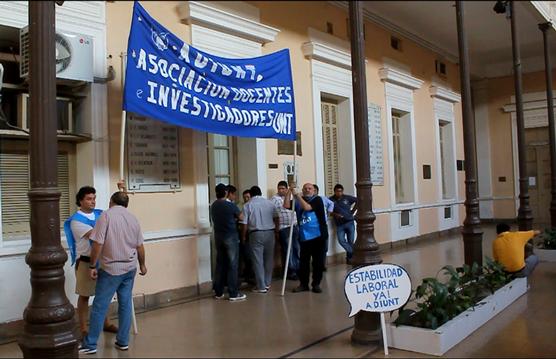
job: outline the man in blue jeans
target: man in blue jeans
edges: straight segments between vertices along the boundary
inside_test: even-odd
[[[145,275],[147,271],[145,264],[145,254],[141,229],[137,218],[127,210],[129,199],[125,192],[116,192],[111,196],[109,209],[100,216],[90,236],[93,243],[89,266],[89,273],[91,278],[97,281],[94,299],[90,316],[90,322],[89,333],[84,339],[78,353],[91,354],[96,353],[97,342],[103,327],[104,319],[113,295],[117,292],[119,329],[116,338],[115,347],[120,350],[128,350],[132,313],[132,291],[138,261],[141,275]],[[97,270],[97,261],[100,261],[100,268]]]
[[[330,197],[330,200],[334,202],[334,211],[331,213],[335,220],[336,226],[336,231],[339,244],[343,247],[346,252],[346,263],[351,265],[351,260],[353,253],[353,247],[355,232],[354,215],[353,215],[356,210],[357,199],[354,197],[343,193],[344,189],[341,184],[336,184],[334,188],[334,195]]]
[[[217,198],[211,206],[210,213],[213,225],[215,246],[216,246],[216,266],[214,283],[213,288],[215,292],[215,299],[224,299],[224,288],[227,282],[229,297],[229,301],[233,302],[246,299],[246,295],[239,292],[238,273],[239,249],[239,236],[237,228],[237,221],[243,219],[240,211],[236,204],[227,198],[229,187],[221,183],[215,188]]]

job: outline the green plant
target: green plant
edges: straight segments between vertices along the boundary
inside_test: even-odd
[[[487,295],[502,287],[512,279],[510,275],[505,272],[501,264],[487,257],[483,268],[476,263],[456,268],[449,265],[442,267],[434,278],[425,278],[412,294],[415,297],[398,310],[398,316],[394,322],[397,325],[408,325],[426,328],[435,329],[464,311],[472,307]],[[448,279],[442,283],[438,277],[441,272]],[[413,303],[416,309],[405,308],[409,303]]]
[[[542,236],[542,243],[543,249],[556,249],[556,229],[552,228],[547,228],[541,236]]]
[[[492,293],[502,287],[513,279],[513,276],[505,271],[502,264],[488,257],[485,257],[486,264],[483,267],[483,285]]]

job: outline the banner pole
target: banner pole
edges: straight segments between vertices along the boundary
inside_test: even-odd
[[[389,355],[388,348],[387,336],[386,329],[385,321],[384,312],[380,312],[380,316],[382,335],[383,339],[384,351],[384,355],[387,356]]]
[[[287,273],[289,266],[289,261],[291,252],[293,232],[294,223],[295,215],[296,215],[295,210],[295,196],[292,197],[291,206],[292,210],[291,223],[289,234],[287,253],[284,268],[283,281],[281,291],[281,296],[284,296],[287,277]],[[293,177],[297,188],[297,180],[296,176],[295,176],[297,172],[296,167],[296,147],[297,147],[295,139],[294,144],[294,149],[293,162],[294,172]]]
[[[124,180],[124,171],[125,149],[126,123],[127,116],[126,111],[122,110],[121,123],[120,145],[119,170],[119,180]],[[124,51],[120,54],[121,60],[121,88],[123,93],[125,81],[125,71],[127,55]],[[138,334],[137,322],[136,317],[133,299],[133,294],[131,300],[132,322],[133,330],[134,334]]]

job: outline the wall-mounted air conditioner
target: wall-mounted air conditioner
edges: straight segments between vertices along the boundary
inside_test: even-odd
[[[65,32],[56,32],[55,36],[56,48],[56,78],[74,81],[80,81],[93,82],[93,39],[88,36],[80,34],[76,34],[64,31]],[[24,78],[28,77],[29,71],[29,55],[30,57],[29,44],[30,39],[28,27],[25,27],[20,30],[20,76]]]
[[[73,105],[71,99],[63,97],[56,97],[57,111],[57,127],[58,133],[71,134],[73,133],[74,126],[73,113]],[[20,93],[17,100],[18,114],[17,127],[27,130],[29,130],[30,116],[30,109],[29,93]]]

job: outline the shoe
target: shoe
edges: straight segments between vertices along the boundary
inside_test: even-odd
[[[94,354],[98,351],[97,350],[96,348],[88,348],[84,346],[80,346],[78,352],[82,354]]]
[[[219,295],[215,295],[214,298],[214,299],[219,300],[225,299],[225,295],[223,294]]]
[[[310,291],[309,290],[308,286],[299,285],[299,286],[293,289],[292,292],[295,293],[306,291]]]
[[[246,295],[242,293],[238,293],[235,297],[230,297],[229,300],[230,301],[232,302],[245,300],[247,297]]]
[[[317,293],[322,293],[322,288],[321,290],[320,286],[313,286],[312,288],[312,292]]]
[[[118,328],[117,326],[113,324],[108,324],[110,325],[104,326],[103,331],[106,332],[114,333],[118,333]]]
[[[117,342],[114,343],[116,349],[123,351],[124,351],[128,350],[129,346],[128,345],[124,345],[120,344]]]
[[[268,289],[267,288],[263,289],[259,289],[256,288],[252,289],[252,292],[257,293],[264,294],[268,292]]]

